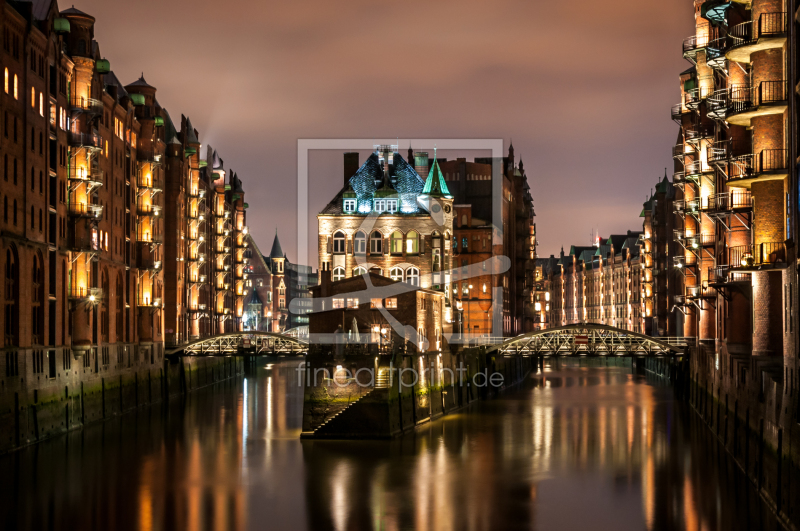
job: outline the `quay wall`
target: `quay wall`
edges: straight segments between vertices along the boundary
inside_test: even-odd
[[[15,350],[16,357],[6,350],[7,370],[0,377],[0,454],[127,412],[140,407],[162,402],[216,382],[243,374],[245,362],[242,358],[166,358],[159,349],[134,345],[125,345],[106,351],[94,349],[81,358],[74,358],[70,349],[55,349],[38,357],[23,349]]]

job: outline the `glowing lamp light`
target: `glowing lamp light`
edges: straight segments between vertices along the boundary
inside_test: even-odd
[[[683,264],[681,263],[679,263],[675,266],[679,269],[681,269],[683,266]]]
[[[90,301],[93,302],[94,302],[96,298],[95,297],[94,295],[90,295],[89,298]]]

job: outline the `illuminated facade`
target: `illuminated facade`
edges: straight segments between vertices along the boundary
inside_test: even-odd
[[[650,286],[644,282],[645,276],[641,251],[641,232],[628,231],[626,235],[613,235],[607,239],[598,238],[596,245],[589,247],[572,246],[568,255],[562,251],[558,260],[551,256],[550,260],[541,262],[544,271],[548,273],[544,306],[549,306],[548,327],[552,328],[580,323],[590,323],[607,325],[644,334],[646,309],[645,300],[650,294]]]
[[[377,146],[375,150],[359,168],[357,154],[345,153],[344,187],[318,216],[319,238],[319,272],[330,271],[333,281],[374,272],[389,278],[445,293],[446,307],[451,309],[451,244],[453,232],[453,201],[435,157],[425,180],[397,151],[397,146]]]
[[[113,415],[146,395],[146,385],[159,385],[165,347],[201,336],[239,328],[242,309],[244,273],[244,196],[239,178],[211,165],[211,150],[202,161],[195,132],[186,118],[177,130],[156,97],[156,89],[142,77],[130,84],[121,83],[94,38],[95,18],[72,7],[60,12],[55,2],[37,1],[0,4],[0,21],[4,34],[2,66],[5,85],[0,97],[3,131],[0,137],[3,179],[0,197],[3,208],[0,261],[4,276],[1,295],[4,330],[5,396],[22,404],[60,402],[85,404],[85,415],[41,412],[39,431],[23,422],[12,422],[20,439],[0,443],[12,446],[92,420],[96,403],[90,396],[120,398],[101,409]],[[203,251],[212,263],[204,270],[191,260],[202,237],[210,249]],[[195,319],[198,303],[206,305],[208,317]],[[193,222],[205,207],[210,225]],[[209,206],[203,207],[201,189]],[[7,401],[2,409],[14,410]]]

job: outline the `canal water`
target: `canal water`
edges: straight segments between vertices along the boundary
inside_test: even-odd
[[[778,529],[776,521],[697,416],[661,380],[633,375],[628,368],[591,368],[561,365],[531,376],[515,390],[423,426],[415,432],[391,441],[300,441],[303,393],[297,382],[296,360],[259,367],[257,374],[195,392],[184,400],[135,412],[0,457],[0,530],[51,530],[357,530],[612,529],[616,531],[650,529],[725,530]]]

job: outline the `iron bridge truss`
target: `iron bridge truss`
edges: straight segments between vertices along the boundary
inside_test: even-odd
[[[195,341],[166,351],[166,355],[177,355],[201,357],[211,357],[216,356],[220,357],[250,355],[302,355],[308,352],[308,342],[281,334],[266,332],[238,332],[223,334]]]
[[[505,340],[503,343],[491,346],[488,350],[498,352],[504,355],[544,356],[682,356],[687,346],[686,338],[656,338],[609,326],[594,324],[577,324],[536,331]]]

